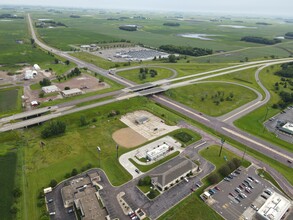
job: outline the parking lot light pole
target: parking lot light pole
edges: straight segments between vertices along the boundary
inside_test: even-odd
[[[100,155],[101,150],[99,146],[97,146],[97,150],[99,155],[99,167],[101,167],[100,162],[100,158],[101,160]]]
[[[223,145],[225,141],[226,140],[222,138],[221,141],[221,146],[219,154],[219,158],[221,156]]]

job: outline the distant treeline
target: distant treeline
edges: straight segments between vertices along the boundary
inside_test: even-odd
[[[127,31],[137,31],[137,26],[120,26],[119,29]]]
[[[167,26],[180,26],[180,24],[179,23],[171,22],[167,22],[162,25]]]
[[[43,21],[35,24],[36,27],[39,28],[43,28],[48,26],[48,25],[53,27],[62,26],[66,27],[68,26],[64,24],[64,23],[52,21],[53,20],[49,20],[47,21]]]
[[[285,38],[289,39],[293,39],[293,32],[289,32],[285,34]]]
[[[78,15],[70,15],[71,18],[80,18],[80,16]]]
[[[282,70],[276,72],[275,75],[276,75],[288,78],[293,78],[293,62],[284,64],[281,65],[282,69]]]
[[[279,39],[274,39],[272,40],[261,37],[249,36],[244,36],[246,37],[242,37],[241,40],[242,41],[250,42],[255,43],[270,45],[277,44],[277,43],[281,43],[282,41]]]
[[[200,48],[184,46],[165,45],[164,45],[163,45],[159,47],[160,49],[170,53],[177,53],[185,55],[196,56],[202,56],[211,54],[214,52],[210,49]]]
[[[1,14],[0,17],[0,19],[23,19],[25,18],[21,16],[17,16],[9,14]]]
[[[272,25],[272,24],[264,22],[256,22],[257,25]]]

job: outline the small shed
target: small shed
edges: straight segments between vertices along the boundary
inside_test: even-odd
[[[136,123],[140,125],[145,123],[149,121],[149,118],[145,116],[144,116],[137,118],[135,121]]]
[[[48,86],[42,87],[42,91],[47,94],[50,93],[58,92],[61,90],[55,85],[50,85],[52,86]]]

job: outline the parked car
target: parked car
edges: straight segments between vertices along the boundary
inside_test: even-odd
[[[251,204],[251,208],[252,208],[257,211],[260,210],[253,204]]]
[[[241,191],[237,188],[233,190],[235,190],[235,192],[240,193]]]
[[[261,197],[265,199],[268,199],[268,197],[262,194]]]
[[[235,195],[234,194],[230,192],[229,195],[233,197],[235,197]]]
[[[230,179],[226,177],[225,176],[224,180],[230,182]]]
[[[215,189],[219,191],[220,191],[220,188],[217,186],[215,186]]]
[[[241,202],[241,200],[237,197],[235,197],[235,200],[239,202]]]
[[[137,169],[135,169],[135,172],[139,174],[141,172]]]

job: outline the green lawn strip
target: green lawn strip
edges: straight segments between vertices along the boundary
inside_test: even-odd
[[[165,107],[167,109],[171,112],[177,113],[179,115],[187,121],[192,124],[213,135],[217,137],[219,137],[219,142],[221,138],[225,138],[226,142],[230,144],[236,148],[244,152],[246,147],[247,147],[247,151],[246,153],[255,158],[269,165],[276,170],[281,174],[289,181],[292,186],[293,184],[293,177],[291,174],[291,169],[290,169],[285,165],[261,153],[238,142],[210,128],[193,120],[190,119],[184,115],[180,114],[173,110]]]
[[[31,90],[39,90],[43,87],[38,83],[34,83],[36,84],[31,84],[30,87]]]
[[[183,147],[187,146],[201,139],[201,136],[199,134],[192,131],[188,129],[182,128],[181,129],[174,131],[169,134],[170,135],[182,144],[182,148]],[[183,133],[184,137],[186,134],[190,139],[191,140],[187,139],[187,142],[182,140],[182,138],[180,137]]]
[[[150,186],[136,186],[144,193],[146,193],[150,191]]]
[[[269,181],[281,191],[286,195],[286,194],[276,181],[269,173],[269,172],[263,170],[263,169],[259,169],[257,170],[258,174],[259,175],[265,179]]]
[[[246,88],[239,86],[230,84],[220,83],[204,83],[202,84],[197,84],[186,86],[179,88],[169,90],[164,93],[172,99],[177,101],[199,111],[211,116],[218,116],[223,115],[253,100],[258,96],[252,91]]]
[[[164,163],[177,156],[178,154],[179,156],[179,152],[177,152],[179,151],[175,152],[167,156],[156,162],[149,165],[142,165],[138,164],[131,158],[128,160],[135,165],[140,171],[145,172],[146,172]]]
[[[276,135],[264,128],[263,123],[271,117],[275,115],[280,112],[280,109],[274,109],[270,107],[274,104],[278,102],[280,99],[279,95],[274,92],[274,85],[276,81],[280,82],[280,77],[273,75],[273,72],[277,71],[279,67],[271,67],[266,70],[260,73],[261,80],[264,85],[269,91],[271,95],[271,99],[266,105],[261,107],[239,119],[234,122],[235,125],[241,129],[261,138],[266,140],[283,148],[293,153],[293,149],[288,142],[282,140],[276,137]]]
[[[146,75],[146,79],[140,79],[139,76],[140,72],[140,68],[135,69],[131,70],[124,71],[122,72],[118,72],[117,75],[122,76],[122,77],[134,82],[141,84],[142,83],[151,82],[159,80],[168,78],[172,76],[173,74],[173,72],[171,70],[163,68],[153,67],[149,66],[151,67],[146,67],[149,71],[151,70],[155,70],[157,71],[157,75],[153,77],[151,77],[150,73],[147,73]]]
[[[107,60],[95,55],[85,52],[74,52],[76,53],[72,53],[71,55],[86,62],[91,63],[95,65],[104,69],[108,69],[115,68],[128,64],[129,63],[115,63],[111,61]]]
[[[21,95],[22,97],[23,93],[22,87],[18,87],[12,87],[8,88],[0,89],[0,97],[1,101],[0,106],[0,117],[3,117],[12,114],[18,113],[22,111],[22,100]]]
[[[265,97],[265,93],[264,92],[258,84],[255,79],[255,72],[258,70],[255,68],[251,69],[248,69],[246,70],[233,73],[215,77],[204,80],[207,81],[218,81],[231,82],[245,85],[255,89],[260,92],[263,96],[263,98]]]
[[[218,171],[218,170],[222,165],[226,164],[226,160],[223,158],[226,157],[227,161],[231,160],[234,158],[242,159],[237,155],[236,155],[230,151],[224,148],[222,150],[221,157],[219,157],[220,146],[214,145],[212,146],[207,147],[209,148],[202,149],[199,153],[201,156],[212,163],[216,166],[216,170],[214,171]],[[249,161],[245,160],[242,162],[242,166],[247,167],[251,165],[251,164]]]

